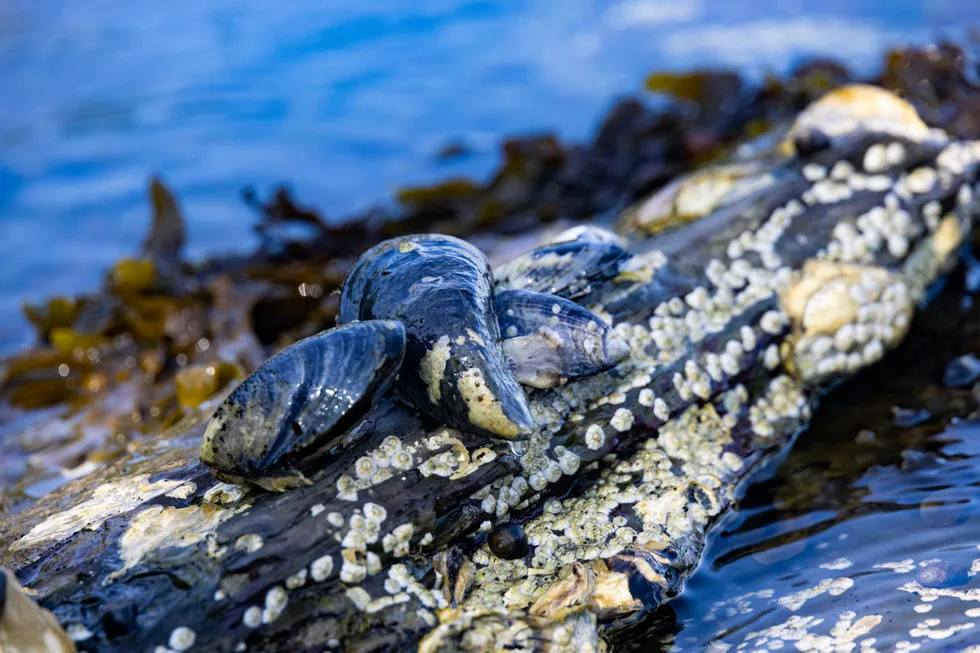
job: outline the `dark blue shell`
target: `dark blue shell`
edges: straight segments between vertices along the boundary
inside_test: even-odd
[[[619,276],[621,264],[631,258],[630,254],[618,245],[607,242],[596,242],[590,239],[580,239],[546,245],[529,251],[501,266],[495,272],[498,288],[508,288],[548,293],[575,300],[586,296],[597,286]]]
[[[496,291],[496,303],[498,320],[504,339],[503,348],[510,370],[521,383],[539,388],[548,388],[562,385],[568,380],[591,375],[608,370],[629,354],[629,346],[600,318],[580,305],[556,295],[522,290],[507,289]]]
[[[406,355],[395,393],[410,405],[443,424],[474,432],[507,438],[524,438],[533,431],[533,421],[524,391],[506,368],[494,306],[492,274],[488,261],[478,249],[459,239],[441,235],[416,235],[385,241],[364,254],[349,274],[342,290],[339,323],[370,319],[398,319],[406,326]]]
[[[279,477],[281,482],[270,482],[277,489],[303,483],[302,477],[290,464],[298,455],[318,448],[346,430],[365,414],[375,400],[390,388],[402,363],[405,347],[405,329],[398,321],[368,321],[326,331],[293,344],[272,357],[239,384],[217,409],[205,433],[201,447],[201,459],[224,478],[242,478],[262,485],[264,478]]]

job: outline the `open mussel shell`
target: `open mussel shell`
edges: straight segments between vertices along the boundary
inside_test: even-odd
[[[597,286],[618,276],[622,264],[631,258],[630,254],[617,244],[606,242],[597,242],[590,238],[585,238],[550,244],[533,249],[497,268],[495,275],[498,289],[509,288],[549,293],[575,300],[585,297]]]
[[[221,478],[235,482],[249,482],[273,490],[282,490],[309,482],[291,464],[296,458],[326,444],[345,431],[364,415],[376,399],[390,388],[402,363],[405,347],[405,330],[400,322],[375,320],[332,329],[293,344],[275,355],[239,384],[217,409],[208,426],[201,445],[201,459]]]
[[[406,353],[395,394],[417,410],[443,424],[468,431],[510,439],[528,437],[535,427],[524,391],[508,371],[501,348],[501,339],[494,307],[492,273],[486,257],[472,245],[452,237],[440,235],[416,235],[388,240],[372,248],[356,263],[345,282],[341,298],[339,323],[369,319],[398,319],[406,326]]]
[[[504,338],[503,349],[509,368],[520,383],[538,388],[550,388],[565,384],[568,380],[596,374],[612,368],[629,354],[629,346],[613,329],[590,311],[567,299],[544,293],[509,289],[496,292],[496,301],[498,320]]]

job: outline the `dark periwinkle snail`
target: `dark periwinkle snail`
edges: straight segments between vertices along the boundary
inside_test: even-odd
[[[342,289],[339,323],[370,319],[398,319],[406,326],[406,354],[395,393],[416,409],[446,425],[473,432],[510,439],[526,438],[535,427],[524,391],[506,368],[494,305],[492,271],[486,258],[477,248],[457,238],[441,235],[415,235],[384,241],[363,255],[351,271]]]
[[[488,538],[488,545],[492,553],[499,558],[507,560],[512,560],[524,557],[529,549],[528,539],[523,527],[515,523],[508,523],[495,527]]]

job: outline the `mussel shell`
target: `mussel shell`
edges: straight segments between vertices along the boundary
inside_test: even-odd
[[[297,342],[275,355],[239,384],[217,409],[206,431],[201,446],[201,459],[223,478],[235,481],[248,481],[270,489],[284,489],[307,482],[290,464],[298,455],[320,447],[345,431],[364,415],[376,399],[390,388],[402,363],[405,347],[405,329],[400,322],[375,320],[332,329]]]
[[[551,240],[552,244],[567,242],[587,242],[603,244],[613,244],[625,249],[626,244],[624,239],[618,234],[603,228],[587,224],[583,224],[567,229]]]
[[[498,268],[495,272],[498,288],[510,288],[549,293],[572,299],[579,299],[589,294],[595,286],[616,277],[620,271],[620,265],[632,256],[617,244],[596,242],[589,240],[574,240],[546,245],[529,251]]]
[[[599,373],[610,369],[629,354],[629,346],[615,331],[600,318],[583,307],[559,296],[522,290],[508,289],[496,291],[496,302],[498,321],[504,338],[503,349],[509,368],[520,383],[539,388],[549,388],[562,385],[569,380]]]
[[[438,422],[468,431],[511,439],[529,436],[534,426],[524,391],[506,368],[494,306],[492,270],[481,251],[461,240],[444,235],[418,235],[388,240],[370,249],[355,265],[344,284],[338,321],[342,323],[360,319],[396,319],[405,323],[407,352],[395,393],[405,401]]]

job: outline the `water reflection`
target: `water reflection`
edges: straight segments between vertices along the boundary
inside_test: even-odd
[[[151,171],[163,174],[183,199],[189,216],[191,255],[252,246],[251,215],[238,199],[241,186],[290,181],[300,198],[334,218],[389,197],[397,186],[458,174],[483,175],[494,162],[500,137],[520,132],[551,129],[566,138],[584,138],[615,94],[634,91],[648,70],[703,65],[739,66],[751,73],[785,70],[807,55],[832,54],[859,68],[871,65],[888,45],[955,34],[980,15],[973,3],[899,1],[890,3],[804,0],[787,3],[715,0],[542,0],[525,4],[494,0],[430,0],[418,4],[375,0],[331,4],[329,10],[293,0],[227,0],[200,2],[8,0],[0,5],[0,226],[0,349],[9,349],[28,337],[18,306],[23,299],[92,289],[111,262],[135,250],[147,222],[141,191]],[[449,142],[464,142],[471,156],[438,161],[437,152]]]

